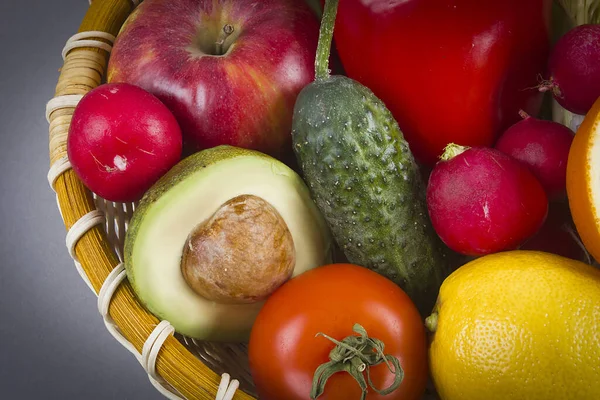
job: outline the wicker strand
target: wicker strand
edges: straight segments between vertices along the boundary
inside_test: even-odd
[[[104,223],[104,214],[98,210],[93,210],[82,217],[70,228],[66,236],[66,244],[68,251],[74,262],[77,270],[79,274],[89,288],[95,293],[92,284],[79,261],[79,260],[75,252],[75,246],[84,234],[96,225]]]
[[[110,303],[115,292],[118,287],[126,278],[126,270],[123,262],[121,262],[113,269],[104,282],[98,294],[98,300],[97,304],[98,310],[104,321],[106,328],[116,340],[135,356],[147,373],[152,384],[155,388],[167,398],[173,400],[179,400],[183,399],[172,386],[156,373],[156,360],[161,347],[167,337],[173,335],[175,331],[171,324],[166,321],[161,321],[149,336],[142,349],[142,354],[138,353],[134,346],[124,337],[110,316],[109,311]],[[216,398],[218,400],[231,400],[236,391],[239,387],[239,381],[235,380],[231,380],[229,374],[223,374]],[[116,203],[111,203],[114,209]],[[123,205],[119,204],[119,210]],[[105,215],[111,214],[105,211]]]
[[[70,51],[76,48],[95,47],[107,51],[109,54],[112,50],[112,44],[116,39],[114,35],[100,31],[87,31],[75,34],[68,39],[62,51],[62,57],[64,61]],[[100,38],[110,42],[110,44],[93,38]]]
[[[73,35],[67,40],[67,44],[73,42],[80,40],[86,39],[97,38],[101,38],[106,40],[112,43],[116,40],[115,36],[109,33],[102,31],[85,31],[83,32],[79,32]]]
[[[56,201],[57,207],[59,211],[61,218],[64,219],[64,215],[62,209],[58,195],[56,195]]]
[[[230,381],[230,375],[226,373],[222,374],[220,384],[216,395],[215,400],[232,400],[235,393],[239,386],[239,381],[235,380],[235,379]]]
[[[91,212],[100,211],[93,194],[78,178],[70,167],[67,156],[67,136],[74,110],[81,97],[103,83],[109,56],[109,47],[129,14],[140,1],[131,0],[94,0],[79,28],[81,34],[71,37],[64,49],[64,61],[56,87],[55,97],[47,106],[47,117],[49,121],[49,140],[50,168],[48,179],[57,196],[58,207],[68,232],[72,232],[69,247],[81,262],[75,264],[78,270],[96,292],[102,291],[103,316],[109,332],[140,360],[144,346],[160,322],[139,303],[124,271],[115,268],[121,261],[115,252],[115,244],[110,242],[106,235],[106,226],[115,225],[108,214],[103,218],[104,226],[93,221]],[[214,399],[221,377],[195,356],[176,338],[164,330],[151,349],[156,376],[161,377],[186,398],[207,400]],[[227,383],[226,395],[235,393],[235,400],[253,400],[252,396]],[[114,219],[118,224],[119,241],[128,224],[119,213],[118,204],[111,204],[117,207]],[[87,232],[76,235],[70,230],[74,226],[81,230],[85,225]],[[156,380],[151,379],[153,385],[167,396]],[[83,218],[87,218],[89,222],[79,222]],[[132,210],[127,204],[126,213]]]
[[[158,390],[169,399],[175,400],[179,400],[183,399],[165,380],[156,373],[156,360],[161,347],[167,337],[174,334],[174,329],[171,324],[164,320],[159,323],[150,335],[144,345],[140,355],[130,342],[125,339],[108,313],[111,300],[117,288],[126,278],[126,271],[123,263],[119,263],[107,277],[98,294],[98,310],[103,318],[105,325],[113,337],[136,357],[148,374],[151,382],[155,387]],[[215,400],[232,400],[235,393],[239,387],[239,380],[230,380],[230,375],[226,373],[222,374],[220,383]]]
[[[109,305],[116,290],[126,277],[126,271],[123,263],[120,263],[113,269],[104,282],[98,294],[98,310],[103,319],[107,329],[113,337],[141,362],[140,356],[135,347],[123,336],[109,313]]]
[[[106,327],[113,337],[130,352],[134,355],[148,374],[150,381],[155,388],[168,399],[173,400],[180,400],[184,398],[179,396],[173,388],[161,377],[156,373],[156,361],[160,350],[167,337],[174,334],[174,328],[166,321],[161,321],[150,334],[144,344],[141,355],[132,344],[123,336],[118,328],[109,314],[110,303],[115,292],[118,287],[126,278],[126,271],[123,263],[119,263],[107,277],[98,294],[98,310],[103,318]]]
[[[143,0],[131,0],[132,5],[133,3],[134,8],[138,6]],[[88,0],[88,2],[91,6],[93,0]]]
[[[103,318],[106,327],[113,337],[122,345],[135,356],[142,365],[149,375],[149,378],[154,387],[169,399],[178,400],[182,399],[166,381],[156,374],[156,361],[160,348],[166,338],[174,333],[173,327],[166,321],[161,321],[148,338],[142,350],[142,354],[138,353],[134,346],[128,341],[123,336],[109,314],[109,308],[111,300],[117,288],[126,278],[126,271],[123,263],[119,263],[115,268],[107,277],[98,295],[98,310]],[[239,386],[239,382],[235,380],[230,381],[230,375],[225,373],[222,376],[218,391],[216,396],[216,400],[231,400]]]
[[[91,282],[87,276],[80,262],[74,260],[74,264],[76,268],[76,270],[82,279],[86,284],[91,291],[95,293],[93,286]]]
[[[52,190],[56,193],[56,189],[55,189],[54,185],[59,176],[68,170],[72,168],[67,156],[63,156],[54,162],[50,168],[47,177],[50,186]],[[62,219],[63,215],[62,209],[60,205],[59,199],[57,193],[56,198],[57,206]]]
[[[50,117],[53,112],[61,109],[68,108],[75,108],[81,99],[82,99],[83,95],[64,95],[55,97],[48,102],[46,106],[46,118],[49,123],[50,121]]]
[[[175,330],[171,324],[167,321],[163,320],[157,325],[144,344],[141,356],[141,362],[143,367],[147,373],[152,384],[166,397],[170,400],[181,400],[182,398],[164,379],[157,374],[155,364],[160,350],[166,338],[173,335]]]
[[[65,172],[72,167],[70,162],[67,156],[63,156],[53,163],[49,170],[47,177],[50,187],[55,191],[54,185],[59,176]]]
[[[105,219],[104,214],[98,210],[93,210],[82,217],[70,228],[66,236],[66,244],[69,254],[75,262],[80,262],[75,252],[75,246],[83,235],[94,226],[104,223]]]
[[[117,288],[127,275],[121,262],[109,275],[103,284],[98,294],[98,308],[108,330],[114,338],[135,356],[145,369],[153,386],[166,397],[173,400],[178,400],[182,399],[168,383],[157,374],[155,364],[161,347],[167,337],[173,335],[174,329],[168,322],[162,321],[149,336],[143,347],[143,351],[140,355],[135,348],[121,333],[109,314],[110,302]],[[95,293],[95,291],[76,254],[75,249],[78,242],[93,226],[106,223],[106,217],[104,212],[100,210],[92,210],[75,222],[68,231],[66,237],[66,245],[78,272],[88,287]],[[75,34],[69,38],[62,52],[63,61],[70,51],[76,48],[93,47],[102,49],[108,52],[112,51],[112,46],[98,40],[88,40],[89,38],[98,37],[114,43],[115,38],[112,34],[99,31],[87,31]],[[81,94],[56,96],[46,104],[46,119],[50,123],[52,114],[56,111],[76,107],[83,97]],[[59,176],[71,168],[67,154],[56,160],[52,165],[48,173],[48,181],[52,189],[55,190],[54,185]]]
[[[106,43],[101,41],[95,40],[80,40],[72,42],[68,43],[64,48],[62,52],[62,56],[63,60],[66,59],[67,54],[72,50],[76,48],[92,47],[96,47],[111,53],[112,45]]]

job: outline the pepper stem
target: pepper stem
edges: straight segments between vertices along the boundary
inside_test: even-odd
[[[360,324],[355,324],[353,330],[358,336],[353,335],[344,338],[341,342],[322,333],[318,333],[317,336],[322,336],[331,341],[336,345],[329,355],[330,361],[319,366],[315,372],[310,397],[314,400],[321,396],[324,392],[327,380],[334,374],[338,372],[347,372],[356,380],[362,390],[361,400],[365,400],[369,387],[380,395],[386,395],[391,393],[399,387],[404,377],[404,372],[398,359],[391,355],[384,354],[384,344],[380,339],[369,338],[365,329]],[[370,367],[375,366],[385,362],[390,372],[394,374],[394,380],[389,387],[381,390],[375,387],[370,376]],[[367,378],[366,381],[363,372],[366,372]]]
[[[463,146],[452,143],[450,143],[445,147],[444,152],[440,158],[443,161],[448,161],[455,157],[459,155],[470,148],[471,147],[465,146]]]
[[[329,59],[337,11],[339,0],[325,0],[324,12],[321,21],[318,44],[316,53],[315,64],[315,76],[316,80],[324,80],[329,78]]]

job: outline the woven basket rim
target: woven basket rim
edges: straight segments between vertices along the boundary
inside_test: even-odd
[[[85,39],[64,49],[63,55],[64,61],[56,87],[54,101],[60,105],[47,114],[49,124],[50,183],[57,195],[57,204],[66,229],[69,233],[73,227],[97,210],[93,193],[86,188],[69,166],[66,148],[66,139],[72,115],[78,100],[89,91],[102,84],[109,58],[111,39],[117,36],[121,27],[129,15],[142,0],[93,0],[90,5],[77,31]],[[214,400],[217,394],[221,377],[194,355],[184,344],[173,336],[168,336],[159,351],[155,364],[158,375],[184,397],[190,399]],[[144,345],[160,321],[143,307],[128,282],[124,281],[117,288],[108,309],[108,314],[133,351],[141,352]],[[96,224],[88,228],[76,241],[72,249],[72,256],[79,261],[81,268],[89,280],[88,284],[97,295],[105,281],[119,264],[119,258],[109,241],[103,227]],[[590,23],[600,23],[600,0],[553,0],[561,5],[574,24]],[[233,398],[237,400],[256,400],[256,398],[239,389]],[[103,32],[93,36],[88,32]]]
[[[69,166],[66,150],[66,139],[71,119],[77,100],[103,82],[109,57],[111,36],[116,37],[122,25],[139,1],[125,0],[95,0],[90,5],[77,32],[85,39],[73,46],[66,47],[63,55],[64,61],[56,87],[54,100],[67,102],[48,112],[49,130],[49,147],[51,170],[50,182],[57,195],[57,203],[67,232],[97,210],[92,192],[86,188]],[[190,352],[185,345],[173,336],[168,336],[158,354],[155,366],[159,376],[186,398],[212,400],[217,394],[221,377]],[[108,312],[120,332],[137,352],[141,352],[146,341],[160,321],[145,309],[138,299],[126,279],[115,291]],[[110,244],[103,226],[95,225],[86,229],[74,244],[72,255],[79,262],[89,281],[90,286],[97,295],[109,274],[120,264],[117,254]],[[233,399],[250,400],[255,398],[238,389]],[[93,37],[85,32],[106,32]],[[101,43],[93,46],[93,41]]]

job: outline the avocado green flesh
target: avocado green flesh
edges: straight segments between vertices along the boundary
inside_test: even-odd
[[[293,136],[294,149],[313,198],[327,221],[334,237],[350,262],[369,268],[393,280],[407,292],[424,315],[428,315],[435,301],[439,287],[446,274],[443,246],[433,229],[428,218],[425,200],[425,188],[412,154],[396,122],[385,106],[369,89],[346,77],[333,76],[327,79],[315,81],[303,89],[298,98],[294,109]]]
[[[190,232],[199,224],[206,220],[224,203],[234,197],[244,194],[255,195],[267,201],[277,210],[288,226],[293,238],[297,257],[294,275],[328,262],[330,243],[327,227],[311,199],[308,190],[298,175],[278,161],[254,152],[237,150],[224,147],[215,151],[193,156],[183,161],[157,183],[141,201],[130,224],[126,239],[125,260],[128,276],[138,296],[148,309],[160,318],[168,320],[178,332],[197,339],[223,341],[240,341],[247,340],[253,322],[263,303],[237,305],[216,303],[199,296],[188,286],[181,273],[180,264],[183,246]]]

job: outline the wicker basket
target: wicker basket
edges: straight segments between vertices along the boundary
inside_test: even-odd
[[[111,334],[136,356],[149,375],[151,383],[169,399],[253,399],[254,390],[247,363],[246,345],[198,342],[175,334],[169,323],[158,319],[146,311],[138,301],[126,277],[122,262],[124,234],[135,205],[107,202],[90,192],[81,182],[70,168],[66,150],[66,139],[74,108],[83,95],[102,83],[112,44],[121,26],[140,0],[95,0],[91,4],[79,28],[79,32],[68,41],[63,51],[64,64],[61,70],[54,98],[48,103],[46,113],[50,126],[49,132],[50,168],[48,179],[57,196],[57,203],[67,231],[66,244],[78,270],[91,289],[98,294],[98,308]],[[575,23],[600,22],[600,0],[559,0]],[[555,119],[565,119],[564,115],[555,112]],[[237,379],[230,381],[229,373]]]

